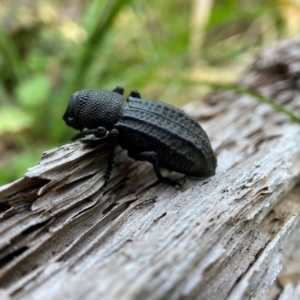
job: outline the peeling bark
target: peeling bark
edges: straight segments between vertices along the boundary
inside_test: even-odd
[[[300,184],[300,126],[284,115],[246,95],[236,95],[232,92],[218,91],[207,98],[205,103],[191,103],[184,109],[201,123],[208,134],[218,157],[218,168],[215,176],[199,179],[182,177],[178,174],[168,174],[173,178],[180,179],[184,184],[182,190],[157,182],[150,164],[133,161],[118,147],[111,179],[107,186],[103,185],[107,159],[106,144],[90,147],[80,142],[73,143],[45,152],[38,165],[28,170],[25,177],[0,188],[0,201],[4,203],[0,216],[0,299],[7,299],[248,299],[300,299],[300,219],[298,215],[300,208],[299,194]],[[261,53],[240,83],[243,87],[254,89],[300,114],[300,99],[299,84],[300,38],[283,42]]]

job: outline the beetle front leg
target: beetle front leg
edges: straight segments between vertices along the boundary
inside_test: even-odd
[[[157,153],[153,151],[144,151],[146,152],[134,153],[129,153],[128,151],[128,156],[136,160],[141,161],[147,161],[153,165],[153,168],[155,172],[158,179],[164,182],[173,186],[179,186],[180,188],[182,187],[181,184],[176,181],[170,179],[166,177],[163,177],[160,170],[159,165]]]
[[[112,169],[114,154],[116,146],[119,133],[117,129],[113,129],[109,131],[108,136],[109,150],[108,161],[108,165],[104,176],[105,182],[104,181],[104,186],[106,185],[110,177]]]
[[[124,88],[119,86],[118,86],[116,88],[111,91],[117,93],[119,94],[122,95],[124,94]]]
[[[95,137],[102,138],[107,134],[107,129],[104,127],[97,127],[99,128],[86,130],[80,132],[73,136],[71,140],[74,141],[80,138],[82,138],[88,135],[89,135],[93,134]]]

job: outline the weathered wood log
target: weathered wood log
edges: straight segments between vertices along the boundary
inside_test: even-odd
[[[45,152],[38,165],[28,170],[24,178],[0,188],[1,213],[0,230],[0,299],[269,299],[300,299],[300,203],[299,199],[300,183],[300,126],[269,106],[259,103],[248,95],[236,95],[232,92],[220,91],[208,97],[205,103],[193,103],[186,106],[185,110],[200,122],[209,135],[218,156],[217,175],[201,179],[183,178],[184,186],[182,190],[157,182],[150,164],[132,161],[122,149],[117,150],[114,169],[108,185],[103,187],[107,156],[105,144],[92,147],[76,142]],[[241,81],[243,87],[254,89],[300,114],[299,74],[300,70],[300,38],[283,42],[261,54]],[[182,178],[177,174],[169,174],[175,178]]]

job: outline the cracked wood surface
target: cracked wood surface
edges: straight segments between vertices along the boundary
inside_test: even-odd
[[[202,124],[208,134],[218,157],[217,175],[207,178],[184,178],[179,174],[168,174],[185,184],[181,190],[157,182],[150,164],[136,162],[127,157],[126,153],[118,147],[111,179],[106,187],[103,186],[107,155],[105,144],[90,147],[80,142],[70,144],[45,152],[38,165],[28,170],[25,177],[0,188],[1,213],[0,218],[0,299],[228,299],[300,299],[300,198],[300,126],[282,114],[246,95],[236,95],[231,92],[219,91],[207,97],[205,103],[191,103],[184,109]],[[299,73],[300,69],[300,38],[282,42],[273,48],[263,51],[239,83],[244,87],[252,88],[284,105],[295,112],[300,113]]]

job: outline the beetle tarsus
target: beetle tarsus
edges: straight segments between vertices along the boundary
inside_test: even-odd
[[[80,132],[76,134],[70,139],[73,141],[74,141],[81,138],[82,137],[81,132]]]
[[[179,188],[180,189],[182,188],[182,184],[176,181],[166,177],[164,177],[161,179],[160,180],[172,186],[175,186]]]
[[[128,156],[136,160],[141,161],[146,161],[152,164],[157,177],[159,180],[164,182],[172,186],[179,186],[181,189],[181,184],[176,181],[170,179],[162,175],[159,167],[159,163],[157,153],[153,151],[144,151],[146,152],[134,153],[128,153]]]

